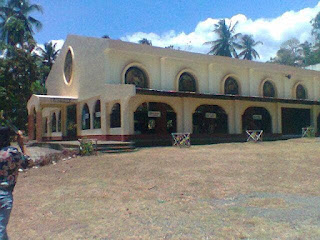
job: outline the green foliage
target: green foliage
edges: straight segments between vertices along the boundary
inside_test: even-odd
[[[138,41],[139,44],[143,44],[152,46],[152,41],[145,38],[142,39]]]
[[[80,143],[79,152],[81,156],[86,156],[93,155],[95,151],[94,148],[92,141],[81,140]]]
[[[232,23],[230,23],[228,27],[224,19],[219,21],[219,23],[214,25],[215,27],[216,28],[212,31],[218,35],[218,39],[214,41],[205,42],[204,44],[206,45],[210,45],[212,46],[209,53],[210,54],[222,56],[233,57],[237,58],[238,56],[237,51],[236,53],[236,48],[241,48],[241,45],[236,42],[237,38],[242,35],[238,33],[236,35],[235,33],[235,29],[238,23],[237,21],[232,27]]]
[[[239,48],[242,50],[239,55],[239,59],[241,57],[243,57],[243,59],[252,60],[255,58],[260,58],[258,52],[253,48],[259,44],[264,44],[260,41],[256,42],[253,38],[252,35],[247,35],[247,34],[243,36],[242,36],[240,44],[241,47]]]

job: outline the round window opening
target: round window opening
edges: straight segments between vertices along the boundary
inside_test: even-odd
[[[70,48],[67,53],[65,58],[64,69],[64,74],[67,85],[68,84],[70,83],[72,78],[73,64],[73,56],[72,51]]]

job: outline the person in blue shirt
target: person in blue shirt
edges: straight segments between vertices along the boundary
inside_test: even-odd
[[[12,207],[13,201],[13,197],[12,193],[14,189],[17,179],[20,168],[26,168],[33,163],[31,159],[26,154],[26,148],[23,141],[23,135],[21,131],[17,131],[17,141],[20,147],[21,152],[16,148],[10,146],[10,129],[7,127],[0,127],[0,240],[7,240],[8,238],[6,229],[9,219]]]

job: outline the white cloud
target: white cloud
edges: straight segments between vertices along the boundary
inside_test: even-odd
[[[274,19],[266,19],[262,18],[255,20],[249,19],[245,16],[241,14],[235,15],[230,19],[226,19],[227,22],[239,22],[235,31],[252,35],[256,41],[262,41],[263,45],[256,46],[261,58],[260,61],[266,61],[275,56],[276,52],[279,48],[281,43],[289,39],[294,37],[303,42],[307,40],[312,42],[311,33],[312,26],[311,26],[310,22],[320,10],[320,2],[313,8],[306,8],[299,11],[289,11]],[[207,18],[206,20],[199,22],[193,32],[189,33],[182,32],[178,33],[173,30],[161,35],[153,33],[147,33],[139,32],[122,37],[121,40],[133,42],[138,42],[140,39],[145,38],[151,40],[153,45],[161,47],[172,45],[183,50],[195,52],[207,53],[211,47],[203,44],[205,42],[215,40],[216,36],[212,32],[215,23],[217,23],[220,19]]]

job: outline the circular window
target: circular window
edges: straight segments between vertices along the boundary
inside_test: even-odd
[[[73,65],[73,54],[71,49],[69,48],[68,52],[67,53],[65,58],[64,69],[64,74],[65,80],[67,84],[71,84],[70,83],[72,79]]]

